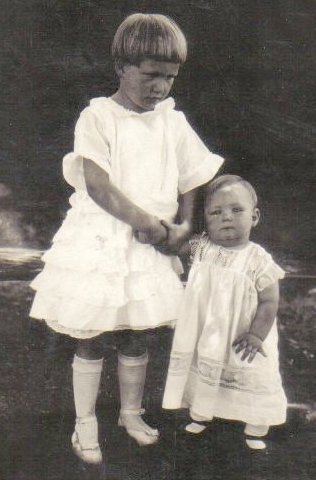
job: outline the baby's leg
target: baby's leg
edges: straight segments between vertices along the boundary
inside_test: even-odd
[[[144,411],[142,408],[142,401],[145,382],[148,359],[146,344],[146,333],[139,331],[126,330],[118,335],[118,347],[119,351],[118,360],[118,372],[121,402],[121,407],[119,421],[119,426],[124,426],[128,434],[136,440],[139,445],[149,445],[155,443],[158,438],[158,431],[150,427],[142,420],[141,416]]]
[[[262,438],[266,436],[269,430],[269,426],[263,425],[256,425],[246,424],[244,432],[246,436],[246,444],[250,449],[257,450],[262,450],[266,448],[266,444]]]
[[[199,434],[203,432],[209,425],[212,420],[212,418],[208,418],[200,416],[191,412],[190,413],[190,417],[191,415],[192,422],[186,425],[185,427],[185,431],[186,431],[193,434]]]
[[[102,462],[102,454],[99,446],[98,437],[98,425],[95,412],[96,401],[98,393],[103,363],[101,338],[97,337],[92,339],[79,340],[73,362],[73,386],[76,415],[76,420],[75,431],[72,438],[73,449],[77,456],[86,462],[97,464]]]

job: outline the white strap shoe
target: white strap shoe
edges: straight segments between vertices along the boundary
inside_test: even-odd
[[[91,464],[97,465],[102,463],[103,461],[102,453],[98,441],[98,425],[96,417],[91,417],[86,419],[77,419],[75,429],[71,439],[73,452],[74,452],[76,456],[86,463]]]
[[[154,429],[145,423],[141,417],[141,415],[145,413],[145,410],[141,408],[142,409],[122,409],[119,416],[118,425],[125,428],[128,434],[141,446],[151,445],[156,443],[159,437],[159,433],[157,429]]]

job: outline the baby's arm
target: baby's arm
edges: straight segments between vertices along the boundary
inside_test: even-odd
[[[260,292],[258,294],[258,305],[256,314],[250,326],[249,332],[242,334],[234,341],[232,346],[235,347],[236,354],[244,350],[241,357],[241,360],[246,360],[248,356],[248,362],[251,363],[258,352],[265,356],[267,356],[262,346],[263,341],[265,340],[272,327],[277,313],[279,300],[279,286],[277,281]]]
[[[149,214],[133,203],[116,187],[110,182],[108,174],[91,160],[84,158],[83,164],[86,187],[89,195],[100,207],[118,219],[130,225],[134,231],[143,232],[145,235],[143,243],[147,243],[154,244],[159,243],[166,239],[167,235],[167,231],[158,218]]]

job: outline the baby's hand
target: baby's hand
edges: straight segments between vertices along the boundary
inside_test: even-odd
[[[265,357],[267,356],[262,346],[262,340],[254,334],[250,333],[246,333],[241,335],[233,342],[232,346],[237,354],[243,350],[244,350],[241,357],[242,361],[246,360],[248,356],[248,363],[251,363],[255,357],[258,352]]]
[[[154,245],[159,244],[166,240],[168,236],[168,230],[161,222],[157,217],[152,217],[149,223],[141,230],[137,230],[133,232],[137,240],[141,243],[150,244]]]
[[[161,222],[168,231],[168,235],[166,240],[162,246],[159,245],[158,248],[160,250],[164,253],[173,255],[178,253],[183,244],[185,243],[188,238],[190,233],[190,229],[186,223],[178,224],[171,224],[163,220]]]

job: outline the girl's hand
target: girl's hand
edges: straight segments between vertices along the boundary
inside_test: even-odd
[[[258,352],[265,357],[267,356],[262,346],[263,341],[255,335],[251,333],[246,333],[241,335],[233,342],[232,346],[235,350],[236,354],[244,350],[241,357],[242,361],[246,360],[248,356],[248,363],[251,363],[255,357]]]
[[[138,230],[134,230],[134,234],[136,238],[140,243],[156,245],[156,244],[160,244],[166,240],[168,236],[168,230],[157,217],[150,217],[150,219],[145,226]]]

